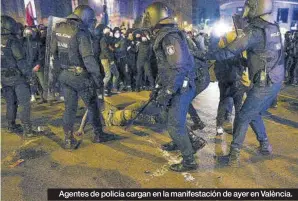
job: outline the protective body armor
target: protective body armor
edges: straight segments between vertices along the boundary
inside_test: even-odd
[[[59,60],[63,69],[67,69],[75,66],[84,67],[84,64],[81,56],[80,56],[78,40],[77,39],[79,33],[85,30],[84,29],[78,22],[72,20],[68,20],[65,22],[58,23],[56,29],[56,33],[55,33],[57,41],[58,53]]]
[[[194,79],[195,75],[194,68],[194,59],[189,50],[187,44],[186,37],[178,28],[172,27],[165,27],[160,30],[156,39],[153,46],[153,49],[155,53],[159,70],[159,74],[162,75],[166,75],[168,69],[173,69],[178,70],[181,74],[182,76],[186,76],[190,78],[190,79]],[[175,42],[180,48],[173,47],[175,52],[174,54],[178,57],[178,62],[176,61],[172,63],[172,62],[168,60],[166,54],[163,49],[162,44],[164,38],[170,36],[170,35],[174,37],[171,38],[175,38]],[[165,51],[171,51],[173,50],[169,49]]]
[[[16,68],[17,68],[17,62],[13,56],[12,50],[11,47],[11,42],[12,44],[13,40],[17,40],[17,38],[11,35],[2,35],[1,44],[1,69]]]
[[[258,18],[253,21],[248,27],[248,29],[260,29],[264,32],[265,41],[263,44],[261,43],[248,50],[247,54],[248,58],[248,62],[249,70],[250,80],[254,81],[257,79],[260,72],[263,71],[268,75],[273,83],[278,83],[283,81],[284,75],[284,69],[283,65],[284,61],[283,55],[282,40],[280,30],[278,24],[273,24]]]

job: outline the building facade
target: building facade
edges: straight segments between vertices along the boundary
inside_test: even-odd
[[[144,11],[147,6],[153,2],[159,1],[164,3],[172,10],[176,20],[179,25],[192,24],[192,0],[187,0],[187,4],[185,0],[1,0],[1,12],[2,14],[11,16],[19,22],[26,24],[25,16],[26,9],[25,9],[28,2],[31,2],[33,9],[35,19],[37,24],[44,23],[42,24],[47,24],[47,20],[49,16],[64,17],[68,16],[73,10],[76,6],[81,5],[88,5],[94,9],[97,15],[97,18],[100,23],[103,11],[103,5],[107,5],[107,12],[109,16],[109,25],[113,27],[122,25],[123,24],[128,27],[132,27],[134,23],[135,19],[140,18]]]
[[[298,16],[298,0],[274,0],[274,10],[272,14],[273,19],[277,22],[278,22],[283,32],[293,29],[297,30]],[[236,13],[240,13],[239,14],[243,12],[243,8],[245,1],[243,0],[220,0],[221,5],[220,6],[220,12],[221,18],[228,20],[231,19],[231,16]]]

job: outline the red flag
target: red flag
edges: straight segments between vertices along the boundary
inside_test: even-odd
[[[32,7],[31,2],[29,2],[26,7],[26,22],[28,26],[33,26],[34,24],[33,10]]]

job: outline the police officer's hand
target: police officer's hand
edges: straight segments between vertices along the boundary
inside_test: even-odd
[[[150,95],[150,99],[154,99],[158,96],[159,88],[154,88],[151,93]]]
[[[167,107],[170,103],[171,98],[172,100],[173,95],[170,91],[166,90],[163,90],[159,91],[159,92],[155,100],[155,101],[157,105],[157,106],[162,107]]]

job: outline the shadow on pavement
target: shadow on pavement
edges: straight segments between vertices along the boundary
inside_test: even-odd
[[[290,126],[294,128],[298,128],[298,122],[295,122],[281,117],[274,115],[269,112],[265,112],[264,114],[265,118],[272,120],[275,122],[285,125]]]

